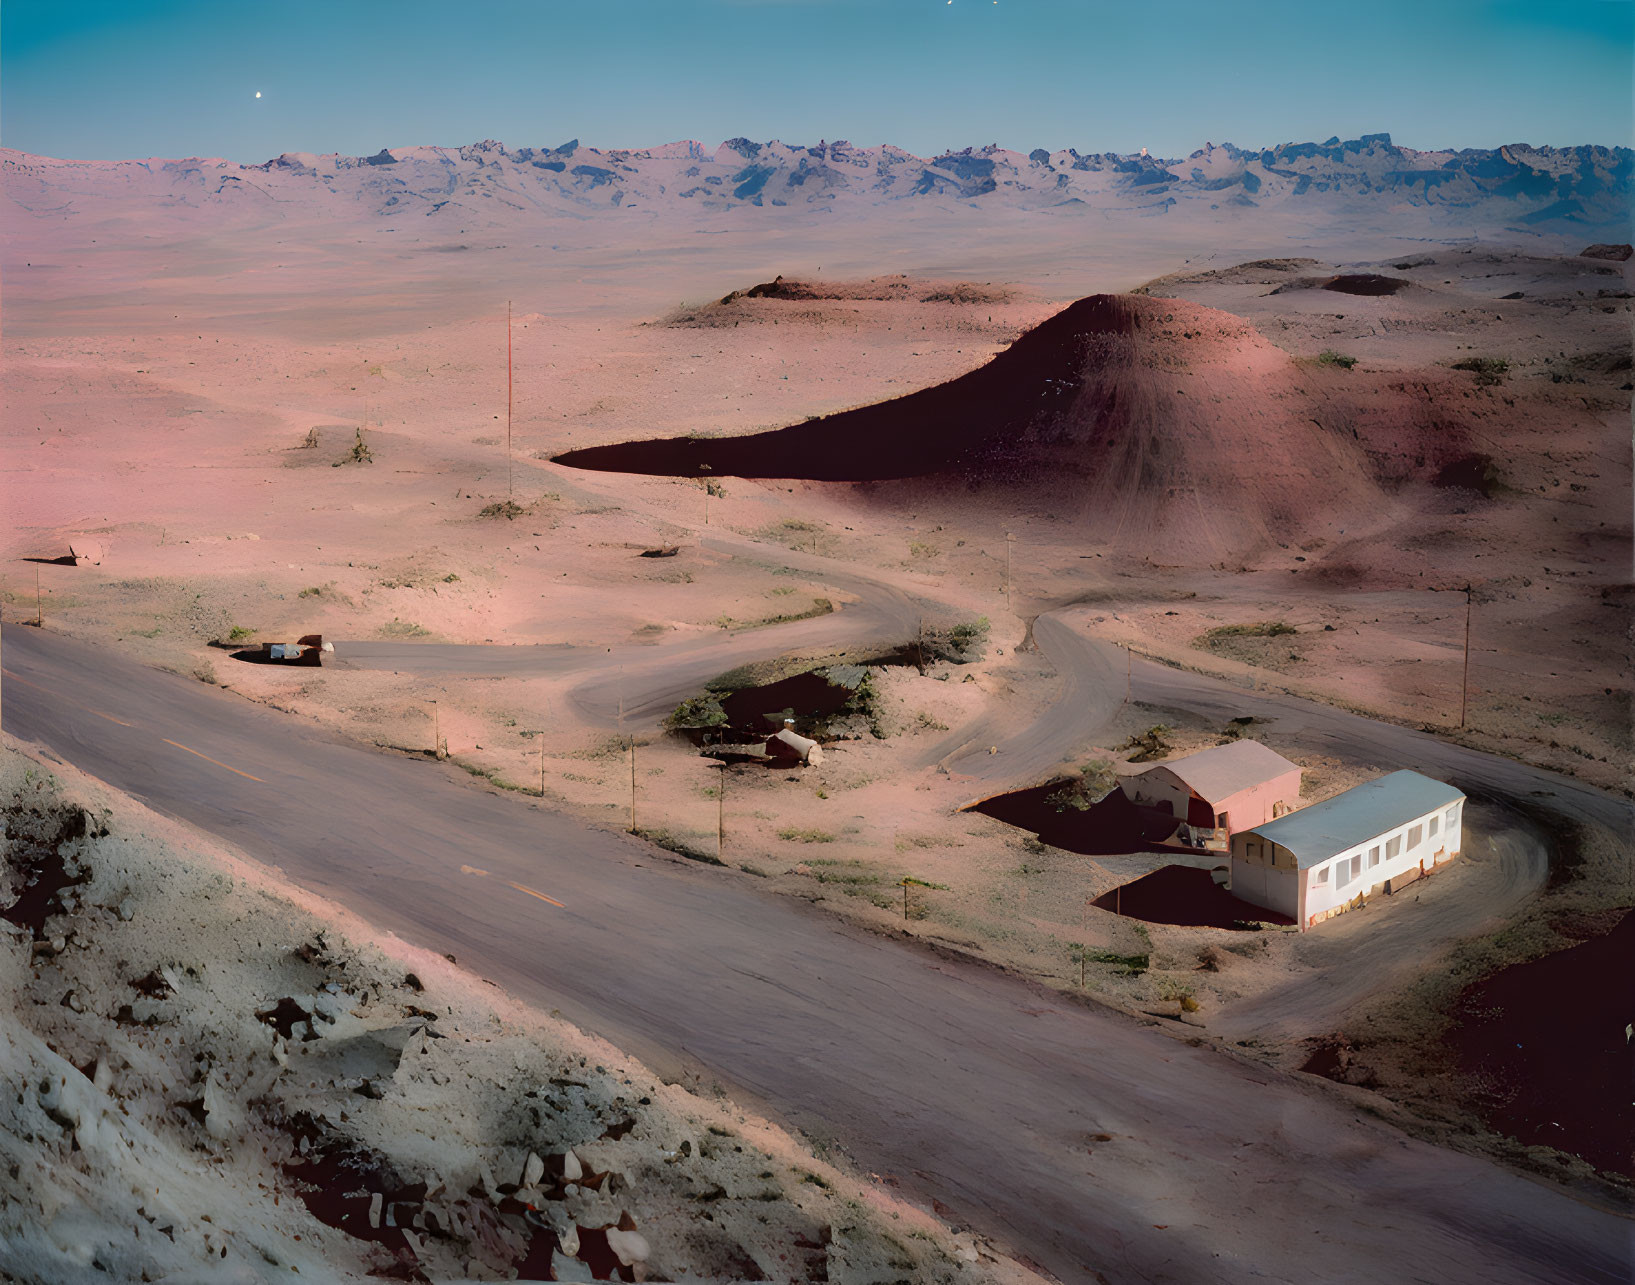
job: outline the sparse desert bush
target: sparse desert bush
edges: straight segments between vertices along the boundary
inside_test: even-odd
[[[429,636],[431,631],[417,623],[394,617],[392,621],[383,624],[378,631],[381,637],[389,639],[397,639]]]
[[[1164,738],[1171,730],[1168,725],[1158,724],[1141,733],[1131,736],[1121,748],[1135,751],[1129,755],[1130,762],[1144,762],[1161,758],[1172,752],[1173,747]]]
[[[336,468],[346,463],[357,463],[361,464],[372,463],[372,453],[364,439],[361,426],[356,430],[355,439],[346,457],[334,464]]]
[[[480,510],[478,516],[482,518],[493,519],[503,518],[507,520],[513,520],[529,511],[523,506],[519,505],[510,499],[489,503]]]
[[[1348,370],[1352,369],[1357,363],[1357,358],[1342,354],[1332,349],[1327,349],[1320,353],[1316,359],[1319,364],[1339,367]]]
[[[833,610],[832,601],[826,598],[815,598],[811,607],[803,611],[778,614],[753,620],[739,620],[724,614],[716,618],[713,623],[725,630],[756,628],[792,622],[827,614]]]
[[[806,843],[829,843],[834,841],[835,837],[832,833],[818,829],[785,828],[778,831],[778,837],[786,841]]]
[[[254,632],[252,629],[235,624],[230,630],[227,636],[227,641],[232,642],[240,641],[248,638],[252,636]]]
[[[1487,357],[1471,357],[1452,363],[1452,369],[1474,373],[1478,386],[1488,386],[1500,383],[1504,378],[1509,368],[1509,363],[1506,359]]]
[[[219,679],[213,665],[207,660],[196,665],[192,672],[192,676],[199,681],[211,685],[219,685]]]
[[[796,518],[788,518],[762,528],[757,534],[758,538],[776,542],[792,548],[816,551],[826,530],[823,524]]]
[[[1109,965],[1115,970],[1115,975],[1138,976],[1148,969],[1150,961],[1150,954],[1124,955],[1102,949],[1092,949],[1084,953],[1084,961]]]
[[[705,728],[722,726],[728,721],[717,694],[707,692],[683,701],[671,713],[666,720],[666,726],[676,729]]]
[[[706,864],[721,866],[726,865],[712,853],[706,851],[664,829],[637,828],[633,833],[656,846],[686,858]]]
[[[1087,810],[1111,793],[1117,786],[1117,777],[1110,760],[1096,759],[1083,766],[1078,777],[1047,796],[1045,801],[1060,811],[1070,807],[1079,811]]]
[[[989,619],[985,616],[947,626],[927,626],[920,637],[919,645],[926,659],[948,661],[961,664],[973,662],[981,658],[990,629]]]
[[[910,556],[917,561],[924,561],[932,559],[940,555],[941,551],[937,546],[928,542],[912,541],[908,545]]]
[[[1220,626],[1210,629],[1203,635],[1201,640],[1205,646],[1217,639],[1233,637],[1274,637],[1294,634],[1298,632],[1296,628],[1281,621],[1263,621],[1250,623]]]
[[[319,429],[315,426],[310,428],[300,444],[298,449],[313,449],[319,446]]]
[[[895,905],[897,899],[884,887],[885,881],[881,875],[858,860],[841,860],[810,858],[804,864],[808,875],[820,884],[836,886],[846,895],[864,898],[879,908],[888,909]]]

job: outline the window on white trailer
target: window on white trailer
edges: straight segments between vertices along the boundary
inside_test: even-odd
[[[1350,862],[1342,857],[1335,865],[1335,883],[1337,887],[1345,887],[1349,882],[1351,877]]]
[[[1330,868],[1325,865],[1317,870],[1316,875],[1316,882],[1319,884],[1325,884],[1329,882]]]
[[[1423,826],[1419,825],[1415,825],[1408,830],[1408,847],[1411,849],[1417,847],[1421,843],[1423,836]]]
[[[1450,828],[1457,824],[1459,819],[1459,805],[1456,804],[1446,810],[1445,819],[1448,827]]]
[[[1370,867],[1379,865],[1381,850],[1377,844],[1371,848],[1369,852],[1369,859],[1368,863]]]
[[[1350,874],[1352,878],[1358,877],[1361,872],[1362,857],[1360,853],[1350,858]]]
[[[1402,837],[1399,835],[1387,839],[1386,844],[1386,856],[1387,860],[1396,858],[1401,852]]]
[[[1433,838],[1439,833],[1439,827],[1440,817],[1436,816],[1431,816],[1428,822],[1428,835]]]

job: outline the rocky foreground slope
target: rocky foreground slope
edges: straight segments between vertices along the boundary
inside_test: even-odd
[[[85,1280],[208,1282],[551,1279],[984,1282],[1032,1279],[973,1240],[871,1190],[769,1125],[658,1079],[611,1047],[511,1002],[441,957],[373,937],[371,930],[67,768],[52,772],[8,746],[0,760],[6,858],[0,872],[0,1119],[0,1279],[43,1285]]]

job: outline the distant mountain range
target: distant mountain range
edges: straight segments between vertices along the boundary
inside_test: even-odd
[[[807,146],[734,138],[711,150],[691,140],[640,150],[601,150],[570,141],[556,148],[511,148],[492,140],[457,148],[389,148],[367,157],[287,153],[257,166],[218,160],[66,161],[0,150],[0,179],[10,200],[37,214],[98,215],[101,200],[141,200],[273,219],[342,202],[364,216],[483,226],[507,225],[537,214],[583,216],[619,211],[716,213],[739,209],[841,211],[886,204],[1163,215],[1177,209],[1225,215],[1275,209],[1286,215],[1383,214],[1410,206],[1462,225],[1533,227],[1561,232],[1628,226],[1635,155],[1629,148],[1525,146],[1424,152],[1395,146],[1387,133],[1351,140],[1288,144],[1256,151],[1211,143],[1183,158],[1038,150],[1025,154],[991,145],[923,158],[889,145],[859,149],[843,141]]]

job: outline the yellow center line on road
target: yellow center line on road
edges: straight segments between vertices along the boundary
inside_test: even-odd
[[[16,682],[53,696],[60,700],[65,698],[50,689],[22,678],[13,671],[6,669],[0,669],[4,676]]]
[[[547,902],[560,908],[566,908],[564,903],[537,891],[520,884],[509,881],[504,881],[509,886],[521,892]]]
[[[134,727],[135,725],[69,700],[59,693],[23,678],[9,670],[0,670],[6,678],[52,696],[58,700],[124,727]]]
[[[168,738],[162,738],[164,742],[214,764],[238,775],[259,783],[266,783],[263,779],[249,774],[175,741]]]
[[[521,884],[502,879],[501,882],[516,890],[561,908],[566,908],[565,904],[545,894]],[[485,877],[489,876],[489,871],[463,863],[460,867],[460,873]]]

